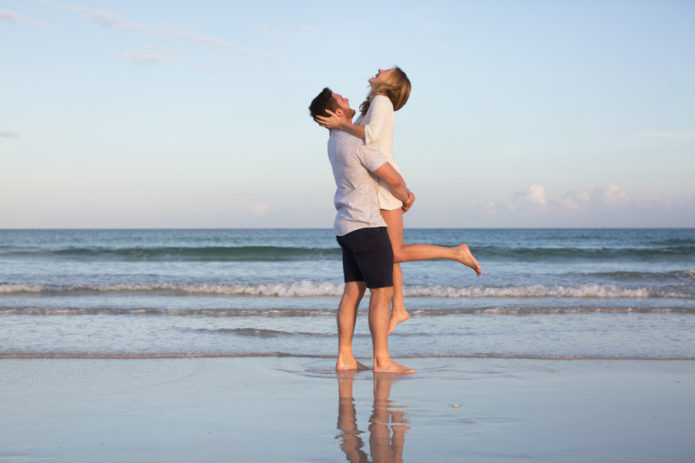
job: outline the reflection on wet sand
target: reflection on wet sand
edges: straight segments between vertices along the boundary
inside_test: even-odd
[[[372,412],[369,421],[369,444],[372,461],[376,463],[397,463],[403,461],[403,447],[406,433],[409,428],[408,422],[405,418],[406,409],[395,405],[389,398],[392,384],[397,377],[393,375],[376,373],[374,377],[374,398]],[[338,376],[339,394],[339,406],[337,426],[342,433],[337,436],[341,439],[341,448],[349,462],[368,462],[369,458],[363,449],[364,443],[360,435],[364,433],[358,429],[355,405],[352,389],[356,371],[340,372]]]

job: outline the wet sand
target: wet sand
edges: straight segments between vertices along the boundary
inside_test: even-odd
[[[331,358],[249,358],[137,359],[2,359],[0,363],[0,462],[50,461],[55,462],[305,462],[309,461],[442,462],[611,462],[695,462],[695,361],[487,359],[424,358],[402,360],[419,373],[401,378],[369,372],[336,376]]]

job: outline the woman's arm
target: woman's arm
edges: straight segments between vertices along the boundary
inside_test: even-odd
[[[346,121],[338,117],[333,111],[326,109],[326,111],[330,116],[324,116],[316,115],[315,121],[321,126],[330,129],[338,129],[346,131],[356,137],[363,139],[365,139],[365,126],[353,124],[351,121]]]

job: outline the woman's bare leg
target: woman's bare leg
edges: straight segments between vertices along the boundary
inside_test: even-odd
[[[388,226],[388,232],[394,253],[394,292],[388,334],[392,333],[396,325],[408,319],[409,315],[404,306],[402,287],[402,274],[399,262],[440,259],[447,259],[459,262],[473,269],[479,277],[482,272],[480,266],[467,245],[463,243],[454,247],[447,247],[425,244],[403,244],[403,225],[402,212],[399,208],[395,210],[381,210],[381,214]]]
[[[382,216],[386,222],[388,227],[388,233],[394,253],[393,282],[393,288],[392,305],[387,334],[390,335],[394,330],[396,325],[408,319],[409,315],[404,305],[402,278],[402,272],[396,252],[403,247],[403,226],[402,213],[399,208],[398,210],[381,210]]]
[[[457,261],[469,267],[475,271],[478,276],[482,273],[480,266],[468,247],[465,243],[459,245],[454,247],[447,247],[425,244],[403,244],[403,231],[402,212],[399,210],[381,210],[382,216],[386,222],[389,228],[389,234],[394,252],[394,258],[395,262],[405,262],[423,260],[446,259]],[[393,239],[391,230],[392,225],[398,228],[400,238],[396,237],[397,242]]]

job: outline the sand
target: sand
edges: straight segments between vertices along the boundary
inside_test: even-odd
[[[371,461],[450,462],[616,462],[695,462],[695,361],[466,359],[435,358],[401,360],[419,371],[408,377],[376,376],[370,371],[338,379],[329,358],[252,358],[129,359],[0,359],[0,462],[314,462]]]

